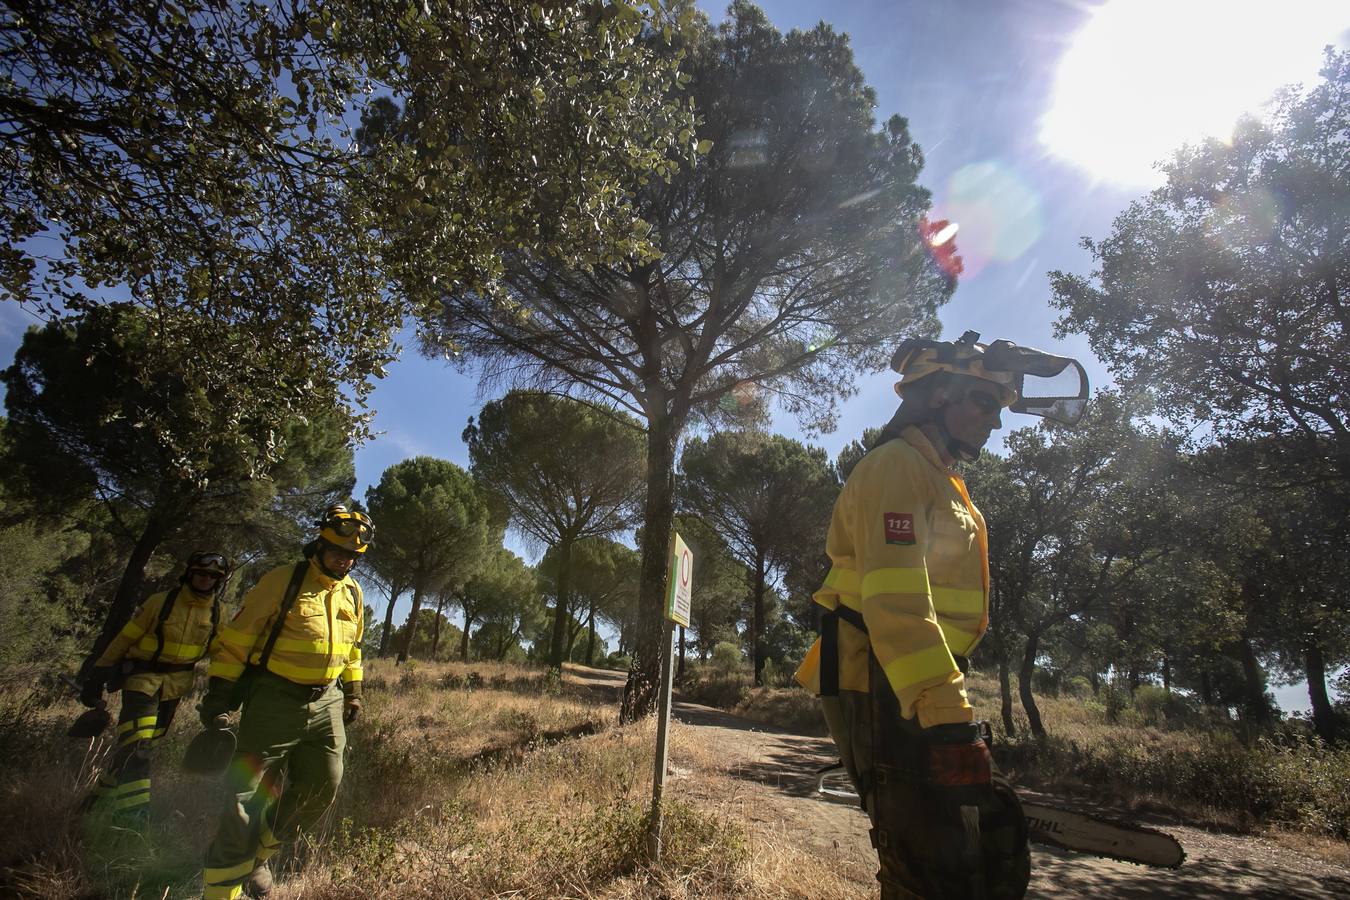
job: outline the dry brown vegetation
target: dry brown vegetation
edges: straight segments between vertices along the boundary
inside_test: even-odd
[[[652,763],[653,723],[617,729],[612,698],[522,667],[487,664],[390,665],[376,661],[368,671],[366,711],[350,734],[346,778],[337,804],[307,843],[278,858],[285,885],[280,897],[635,897],[732,896],[757,893],[743,828],[729,806],[674,801],[667,806],[664,862],[649,865],[644,849]],[[0,833],[11,835],[0,858],[0,893],[32,897],[187,897],[197,890],[198,863],[223,799],[218,782],[180,774],[174,763],[195,730],[189,702],[158,756],[152,824],[144,835],[83,819],[72,811],[106,756],[109,737],[91,743],[70,741],[62,733],[79,708],[66,698],[44,706],[9,695],[0,700],[12,710],[26,703],[5,740],[28,745],[1,777]],[[698,760],[687,728],[674,733],[674,753]]]
[[[423,897],[679,898],[684,897],[852,897],[870,881],[871,858],[842,859],[838,847],[813,846],[809,820],[794,828],[765,812],[763,791],[726,771],[733,734],[678,724],[672,731],[673,784],[667,809],[665,858],[653,865],[645,852],[654,723],[617,727],[613,687],[551,678],[541,671],[500,664],[417,664],[397,668],[378,660],[369,668],[366,711],[351,733],[346,779],[335,807],[306,842],[278,857],[283,883],[278,898]],[[196,728],[190,700],[158,755],[152,825],[143,835],[79,817],[72,811],[106,756],[110,738],[80,743],[63,736],[78,707],[68,698],[36,688],[11,688],[0,696],[0,749],[11,762],[0,775],[0,894],[30,897],[189,897],[197,890],[198,864],[223,800],[219,781],[184,775],[175,764]],[[1130,708],[1115,725],[1090,697],[1046,698],[1042,706],[1052,740],[999,739],[1005,759],[1023,783],[1176,812],[1191,820],[1251,829],[1282,822],[1281,842],[1326,857],[1345,856],[1345,845],[1334,839],[1348,781],[1333,781],[1347,766],[1345,750],[1313,754],[1300,745],[1244,744],[1221,732],[1126,721],[1142,712]],[[736,713],[807,733],[822,733],[814,701],[799,689],[742,687],[724,694]],[[978,709],[996,709],[994,684],[976,677],[972,689]]]

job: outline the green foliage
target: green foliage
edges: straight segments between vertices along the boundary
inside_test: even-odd
[[[1346,353],[1344,298],[1349,243],[1350,177],[1343,160],[1350,121],[1344,111],[1350,93],[1350,53],[1328,49],[1322,80],[1305,93],[1285,92],[1267,121],[1245,120],[1229,141],[1212,140],[1180,150],[1165,168],[1168,183],[1118,216],[1109,239],[1084,242],[1099,267],[1091,278],[1053,272],[1054,304],[1064,312],[1057,328],[1086,334],[1096,354],[1110,364],[1124,387],[1156,392],[1165,411],[1181,423],[1202,423],[1219,434],[1258,437],[1282,433],[1333,464],[1342,482],[1350,478],[1350,400],[1343,388],[1350,379],[1350,354]]]
[[[379,482],[367,490],[367,505],[376,529],[376,541],[367,553],[372,559],[372,566],[384,572],[386,578],[413,588],[414,601],[405,632],[405,641],[415,640],[421,603],[425,595],[447,591],[463,584],[484,565],[499,534],[490,521],[487,499],[472,477],[451,462],[421,455],[386,468]],[[410,644],[400,646],[400,659],[407,659]]]
[[[448,290],[425,333],[424,349],[435,355],[456,351],[485,363],[484,373],[564,393],[598,398],[645,418],[648,426],[648,488],[642,534],[643,578],[632,685],[625,695],[625,716],[642,716],[651,711],[663,648],[659,638],[664,561],[669,542],[674,449],[688,422],[760,421],[774,402],[814,429],[831,426],[837,403],[855,390],[849,374],[881,368],[897,338],[936,330],[936,311],[954,287],[925,254],[918,230],[930,197],[916,182],[923,158],[898,115],[879,127],[872,117],[876,99],[854,62],[848,39],[826,26],[782,35],[752,3],[736,2],[725,25],[715,29],[696,14],[678,49],[688,57],[676,101],[692,104],[704,120],[684,137],[708,152],[663,178],[616,180],[615,192],[634,197],[634,210],[650,227],[651,252],[585,262],[529,251],[504,257],[505,299],[475,289]]]
[[[815,560],[824,544],[830,513],[839,488],[824,451],[785,437],[754,432],[721,432],[687,441],[681,458],[681,508],[713,528],[739,564],[746,568],[750,580],[748,620],[752,660],[757,681],[770,654],[769,593],[805,560]],[[799,625],[810,623],[810,595],[798,598]]]
[[[636,422],[622,414],[565,398],[514,390],[501,399],[484,405],[476,422],[471,419],[464,433],[475,477],[503,501],[516,528],[550,547],[554,554],[545,567],[554,589],[554,624],[546,644],[550,665],[560,666],[569,645],[566,634],[568,615],[578,619],[583,608],[571,585],[574,544],[581,540],[612,534],[627,527],[640,502],[644,479],[642,439]],[[595,572],[598,582],[589,588],[607,595],[618,591],[619,576]]]

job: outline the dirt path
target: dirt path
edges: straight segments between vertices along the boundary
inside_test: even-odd
[[[678,758],[672,759],[672,793],[725,803],[736,798],[752,830],[798,843],[801,849],[828,862],[852,889],[851,897],[875,896],[875,855],[868,842],[866,816],[854,805],[820,798],[815,792],[814,771],[836,759],[831,740],[779,731],[714,709],[676,700],[676,721],[696,731],[696,743],[708,750],[717,778],[704,777],[702,768],[684,769]],[[1259,837],[1214,833],[1153,815],[1146,823],[1175,835],[1187,852],[1187,860],[1178,871],[1153,869],[1033,845],[1033,875],[1029,897],[1189,898],[1194,897],[1306,898],[1350,897],[1350,856],[1345,866],[1333,865]],[[597,690],[622,688],[623,674],[569,667],[568,678]],[[1027,792],[1026,797],[1053,803],[1053,796]]]

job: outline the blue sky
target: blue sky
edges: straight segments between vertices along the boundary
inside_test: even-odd
[[[903,114],[927,159],[921,180],[934,194],[935,215],[960,224],[956,241],[968,267],[951,302],[940,313],[947,338],[969,329],[1082,359],[1096,388],[1109,382],[1108,374],[1078,337],[1055,341],[1047,272],[1056,269],[1085,273],[1092,267],[1080,237],[1105,238],[1116,215],[1147,190],[1148,148],[1126,154],[1136,140],[1154,138],[1154,146],[1172,146],[1169,129],[1197,123],[1202,113],[1227,115],[1225,101],[1253,109],[1276,83],[1314,76],[1323,43],[1347,44],[1350,4],[1320,0],[1289,0],[1280,4],[1234,0],[1115,0],[1111,3],[1014,0],[838,0],[832,3],[780,0],[761,4],[779,30],[813,27],[822,18],[851,36],[857,62],[878,96],[877,119]],[[357,450],[358,497],[390,465],[412,455],[431,454],[467,466],[467,453],[459,434],[483,401],[474,379],[408,350],[373,393],[377,438]],[[885,373],[861,379],[858,394],[842,407],[837,432],[814,439],[832,455],[866,428],[882,424],[894,410],[893,375]],[[0,304],[0,358],[8,360],[31,319],[12,304]],[[1306,693],[1300,687],[1280,694],[1285,707],[1307,706]],[[719,21],[726,5],[704,1],[699,6]],[[793,421],[775,421],[774,430],[797,437]],[[1058,138],[1042,139],[1050,121],[1058,124]],[[1028,423],[1010,414],[1005,430]],[[1064,83],[1056,81],[1061,66],[1072,64]]]

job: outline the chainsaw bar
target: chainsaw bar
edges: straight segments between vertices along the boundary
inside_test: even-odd
[[[1037,803],[1023,801],[1022,806],[1028,826],[1030,840],[1068,850],[1135,864],[1166,868],[1178,868],[1185,859],[1185,853],[1179,842],[1172,836],[1150,827],[1116,821],[1093,814],[1083,813]],[[859,796],[851,789],[827,785],[827,779],[847,779],[842,765],[826,766],[817,772],[816,792],[825,796],[857,801]]]
[[[1178,868],[1185,859],[1185,851],[1173,836],[1146,826],[1112,821],[1098,816],[1030,802],[1022,801],[1031,841],[1126,862],[1165,868]]]

